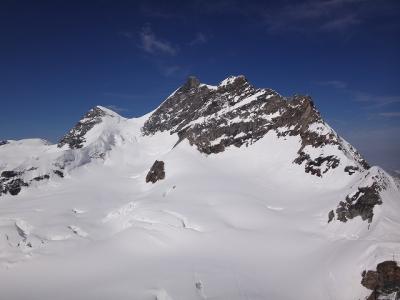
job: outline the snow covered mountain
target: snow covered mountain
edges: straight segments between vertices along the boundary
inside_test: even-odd
[[[394,179],[379,167],[370,167],[358,152],[326,124],[308,96],[283,97],[273,90],[255,88],[242,76],[227,78],[217,86],[202,84],[192,76],[154,111],[140,118],[127,119],[100,105],[92,109],[55,145],[39,139],[0,142],[0,288],[5,299],[26,299],[29,290],[29,299],[320,299],[364,299],[369,295],[389,299],[400,297],[400,271],[394,261],[400,256],[400,190]]]

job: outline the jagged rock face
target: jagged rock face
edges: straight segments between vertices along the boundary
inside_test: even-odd
[[[376,205],[382,205],[382,200],[380,192],[387,188],[387,183],[386,176],[382,173],[379,172],[377,175],[372,176],[372,182],[370,185],[357,187],[357,190],[350,194],[346,196],[345,201],[341,201],[338,206],[336,210],[337,219],[340,221],[345,222],[358,216],[362,218],[362,220],[367,221],[371,223],[374,215],[373,210]],[[333,219],[332,212],[330,212],[329,219]],[[370,175],[367,173],[366,177]]]
[[[85,134],[97,124],[102,121],[102,117],[106,115],[106,112],[99,108],[100,107],[95,107],[88,112],[84,116],[58,143],[58,148],[68,144],[71,149],[77,149],[82,148],[85,141]]]
[[[347,196],[345,201],[341,201],[338,208],[336,210],[338,220],[345,222],[349,219],[359,216],[364,220],[368,220],[369,223],[372,222],[373,214],[373,209],[375,205],[381,205],[382,203],[379,193],[381,189],[375,182],[374,184],[368,187],[358,187],[358,191],[351,197]]]
[[[150,182],[154,183],[165,178],[165,174],[164,163],[165,162],[156,160],[152,166],[146,177],[146,183]]]
[[[259,89],[254,87],[242,76],[226,78],[218,87],[212,87],[202,84],[196,79],[192,77],[157,109],[146,122],[142,129],[143,135],[150,135],[160,131],[168,131],[172,134],[177,133],[180,141],[187,139],[191,145],[195,145],[200,152],[208,154],[223,152],[225,148],[233,145],[237,147],[246,146],[255,142],[265,136],[271,130],[275,131],[279,137],[292,136],[297,136],[301,137],[301,143],[295,163],[300,164],[305,163],[305,171],[316,176],[320,176],[339,164],[338,158],[334,156],[322,156],[312,160],[303,150],[306,146],[319,147],[330,144],[335,145],[343,151],[340,138],[332,131],[322,132],[319,128],[327,128],[309,96],[295,96],[287,99],[270,89]],[[365,161],[356,153],[360,164]]]
[[[373,291],[367,300],[384,299],[400,299],[400,268],[395,261],[385,261],[378,264],[376,271],[364,271],[362,274],[362,279],[361,284],[365,287]],[[393,298],[386,298],[389,296],[393,296]]]

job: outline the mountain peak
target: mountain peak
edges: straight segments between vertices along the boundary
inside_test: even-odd
[[[187,80],[183,87],[185,87],[183,88],[190,90],[188,89],[196,88],[200,86],[200,82],[198,78],[194,76],[189,76],[187,79]]]
[[[113,111],[109,109],[102,106],[95,106],[86,113],[80,121],[59,141],[58,146],[60,148],[67,144],[71,149],[75,149],[82,148],[83,144],[86,140],[85,137],[86,133],[90,130],[97,124],[101,123],[104,117],[108,116],[112,118],[116,117],[120,117],[120,115]]]
[[[222,81],[219,85],[219,87],[228,86],[234,84],[239,84],[248,83],[248,82],[244,75],[239,75],[237,76],[230,76]]]

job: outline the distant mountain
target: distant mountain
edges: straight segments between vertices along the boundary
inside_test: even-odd
[[[358,299],[372,297],[391,300],[400,290],[400,278],[387,276],[398,271],[394,264],[400,253],[400,191],[395,179],[379,167],[370,167],[358,152],[325,122],[309,96],[296,95],[287,99],[274,90],[255,88],[242,76],[231,76],[216,86],[204,84],[192,76],[152,112],[140,118],[127,119],[104,107],[98,106],[92,109],[55,145],[39,139],[0,142],[0,258],[2,265],[0,287],[6,299],[20,299],[22,286],[30,290],[33,299],[61,298],[72,299]],[[50,281],[45,287],[35,275],[40,270]]]

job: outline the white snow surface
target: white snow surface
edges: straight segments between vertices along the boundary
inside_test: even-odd
[[[217,299],[243,300],[252,299],[330,299],[335,300],[362,299],[371,292],[361,286],[361,271],[374,268],[378,262],[395,258],[400,259],[400,211],[399,191],[390,176],[377,167],[351,176],[342,171],[351,159],[336,148],[306,149],[315,158],[323,151],[332,153],[345,162],[322,178],[304,173],[304,167],[292,163],[300,144],[300,139],[294,135],[279,139],[273,131],[249,147],[230,147],[220,154],[205,156],[185,141],[173,147],[179,138],[166,132],[142,137],[140,129],[147,118],[125,119],[113,113],[87,133],[85,147],[76,150],[62,149],[41,140],[14,141],[0,147],[0,170],[35,168],[34,173],[43,174],[56,162],[68,160],[65,179],[51,177],[48,182],[25,188],[17,196],[3,195],[0,199],[0,285],[1,299],[95,299],[156,299],[160,300]],[[328,224],[328,213],[360,184],[365,183],[378,172],[387,177],[388,187],[383,194],[383,205],[375,207],[373,220],[370,225],[359,217],[344,223],[335,220]],[[166,178],[153,184],[144,182],[146,175],[155,160],[165,161]],[[326,130],[316,125],[312,125],[315,130]]]

